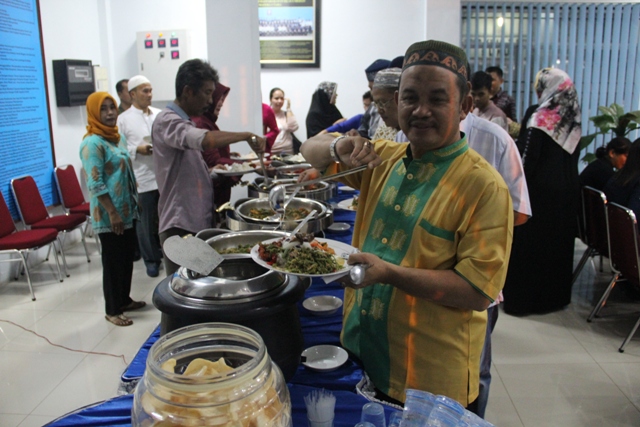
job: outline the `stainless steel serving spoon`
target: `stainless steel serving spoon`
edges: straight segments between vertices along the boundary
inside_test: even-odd
[[[353,283],[357,285],[361,284],[364,280],[367,269],[372,266],[369,264],[355,264],[349,273],[350,279]]]

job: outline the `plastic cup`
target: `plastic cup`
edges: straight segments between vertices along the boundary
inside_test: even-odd
[[[374,425],[369,422],[360,422],[355,425],[355,427],[375,427]]]
[[[367,422],[371,423],[375,427],[386,427],[386,422],[385,418],[384,409],[382,405],[374,402],[369,402],[363,406],[361,416],[361,422]]]
[[[398,411],[394,412],[392,412],[389,417],[389,422],[388,427],[399,427],[400,423],[402,420],[403,416],[402,412]]]

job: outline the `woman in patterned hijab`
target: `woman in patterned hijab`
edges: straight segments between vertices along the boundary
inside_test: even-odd
[[[539,100],[538,106],[527,123],[527,127],[540,129],[548,135],[566,151],[571,154],[577,146],[581,137],[581,113],[577,98],[577,94],[574,84],[564,71],[553,68],[545,68],[537,74],[535,87]]]
[[[560,310],[571,302],[573,258],[579,200],[578,160],[581,152],[577,148],[581,136],[580,119],[580,109],[575,88],[571,80],[563,70],[546,68],[538,73],[535,87],[540,103],[529,107],[523,120],[517,144],[523,158],[523,164],[533,214],[529,221],[515,229],[509,267],[504,290],[504,311],[511,314],[520,315],[543,313]]]

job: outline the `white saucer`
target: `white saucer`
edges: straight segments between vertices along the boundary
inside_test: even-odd
[[[327,229],[333,231],[337,232],[341,232],[348,231],[351,227],[349,224],[340,222],[336,222],[327,227]]]
[[[334,296],[328,295],[321,295],[308,298],[303,301],[303,307],[309,311],[313,314],[319,316],[327,316],[335,314],[338,310],[342,307],[343,303],[341,299]]]
[[[348,361],[348,355],[346,351],[340,347],[329,345],[319,345],[317,346],[311,347],[303,351],[302,356],[304,361],[302,362],[304,366],[316,371],[326,372],[335,370]]]

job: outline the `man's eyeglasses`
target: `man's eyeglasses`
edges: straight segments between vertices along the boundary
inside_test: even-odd
[[[393,100],[393,98],[390,99],[384,102],[377,101],[373,101],[373,103],[377,108],[379,110],[385,110],[386,112],[386,109],[390,104]]]

